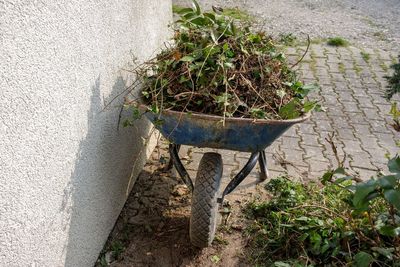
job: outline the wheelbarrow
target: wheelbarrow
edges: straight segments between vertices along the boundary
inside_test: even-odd
[[[179,112],[167,110],[158,115],[147,111],[145,115],[170,143],[169,147],[170,159],[170,167],[174,166],[184,182],[192,192],[192,198],[190,222],[190,240],[193,245],[201,248],[209,246],[214,238],[217,224],[218,208],[223,201],[225,196],[233,191],[248,175],[258,162],[260,166],[260,181],[264,181],[268,177],[268,173],[265,150],[269,146],[280,136],[293,125],[307,120],[311,114],[306,114],[299,118],[288,120],[258,120],[247,118],[224,118],[211,115]],[[233,150],[245,152],[251,152],[250,158],[238,174],[234,177],[220,194],[220,186],[223,170],[222,156],[218,153],[204,153],[199,165],[194,185],[179,157],[178,153],[181,145],[188,145],[198,147],[204,147]]]

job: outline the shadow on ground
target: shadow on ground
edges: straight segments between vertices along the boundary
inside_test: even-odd
[[[160,163],[158,153],[161,149],[156,149],[138,179],[121,214],[98,262],[97,266],[102,266],[106,261],[111,262],[110,266],[115,267],[133,266],[137,267],[152,266],[168,267],[177,266],[250,266],[245,261],[243,249],[246,243],[240,231],[233,230],[225,231],[223,226],[217,233],[217,240],[211,247],[201,250],[191,246],[189,236],[190,196],[187,188],[169,171],[164,170],[165,165]],[[164,149],[161,154],[167,155]]]

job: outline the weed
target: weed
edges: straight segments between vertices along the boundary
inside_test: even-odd
[[[344,47],[349,45],[348,41],[341,37],[336,37],[332,38],[328,38],[327,43],[328,45],[333,46],[340,47]]]
[[[360,54],[362,58],[363,58],[365,62],[369,62],[370,58],[370,54],[363,51],[361,51]]]
[[[111,246],[111,250],[113,254],[113,257],[117,259],[119,258],[119,257],[125,249],[124,245],[121,241],[117,240],[117,241],[112,242]]]
[[[345,73],[345,67],[343,63],[341,62],[339,62],[338,65],[339,70],[341,73]]]
[[[385,63],[380,63],[379,65],[382,69],[383,70],[386,72],[390,69],[388,67]]]
[[[225,246],[229,244],[229,242],[225,239],[224,239],[222,235],[216,235],[213,241],[214,244],[222,245]]]
[[[296,36],[291,33],[284,34],[282,33],[280,34],[279,35],[279,41],[283,44],[287,46],[294,46],[296,44],[297,38]]]
[[[258,266],[366,266],[375,263],[379,266],[398,266],[400,259],[400,157],[395,157],[389,161],[388,166],[392,174],[385,176],[378,176],[364,182],[353,183],[353,177],[346,175],[343,167],[327,172],[322,179],[324,186],[315,183],[303,184],[291,181],[286,176],[271,180],[265,188],[272,194],[271,201],[253,202],[248,205],[246,212],[248,217],[254,222],[246,229],[251,241],[251,254],[252,258]]]
[[[356,62],[354,60],[353,65],[353,70],[358,74],[360,74],[362,70],[362,68],[358,66]]]
[[[218,255],[214,255],[211,257],[211,261],[215,264],[217,264],[221,259]]]
[[[387,88],[385,94],[386,99],[390,100],[395,94],[400,93],[400,56],[399,54],[398,61],[398,62],[393,64],[390,68],[394,71],[392,76],[385,76],[388,82]]]

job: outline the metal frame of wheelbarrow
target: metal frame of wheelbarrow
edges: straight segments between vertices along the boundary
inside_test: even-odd
[[[256,152],[252,153],[248,161],[241,170],[229,183],[225,188],[222,194],[218,199],[218,203],[222,204],[224,197],[236,189],[241,183],[250,173],[254,168],[258,160],[261,173],[260,176],[260,182],[261,182],[268,178],[268,172],[265,151]],[[179,155],[180,145],[174,144],[169,144],[169,151],[171,159],[167,169],[171,169],[173,165],[182,179],[191,191],[194,189],[193,182],[184,166],[181,161]]]
[[[260,182],[268,177],[265,149],[293,125],[308,119],[309,114],[293,120],[257,120],[242,118],[225,118],[210,115],[185,113],[168,110],[164,110],[160,115],[146,111],[145,115],[170,143],[169,149],[170,157],[169,168],[175,167],[183,181],[193,193],[189,232],[191,243],[198,247],[205,247],[211,244],[214,237],[217,223],[217,208],[223,201],[225,196],[230,193],[245,179],[259,161],[261,172]],[[246,152],[252,153],[247,162],[235,177],[230,181],[221,194],[219,190],[223,173],[223,162],[220,153],[205,153],[200,161],[196,177],[195,186],[179,157],[179,152],[181,145],[186,145],[198,147],[205,147]],[[144,112],[148,109],[143,106]]]

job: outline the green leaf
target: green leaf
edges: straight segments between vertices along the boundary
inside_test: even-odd
[[[385,225],[383,226],[378,228],[379,233],[385,236],[395,237],[400,235],[400,227],[396,227],[389,225]]]
[[[393,248],[376,247],[375,247],[372,247],[371,250],[375,251],[382,255],[383,256],[384,256],[390,260],[394,259],[393,258],[393,256],[392,251],[393,253],[395,249]]]
[[[398,210],[400,210],[400,191],[398,190],[393,189],[389,189],[384,191],[384,196],[387,201],[391,204]]]
[[[336,174],[341,174],[345,175],[346,173],[344,168],[342,167],[337,168],[334,172]]]
[[[193,12],[193,9],[191,8],[183,7],[175,5],[173,5],[172,9],[173,13],[180,14],[178,15],[183,15],[189,13],[189,12]]]
[[[314,91],[319,89],[319,86],[316,84],[310,84],[304,85],[297,83],[295,83],[292,87],[295,91],[297,95],[298,95],[302,98],[306,97],[311,91]]]
[[[197,14],[199,15],[201,14],[201,10],[199,5],[197,1],[196,0],[192,0],[192,5]]]
[[[204,16],[214,22],[216,21],[216,18],[214,14],[213,13],[209,13],[207,12],[202,14],[204,15]]]
[[[396,155],[395,157],[389,160],[388,165],[389,171],[393,173],[400,173],[400,159],[399,155]]]
[[[312,111],[313,110],[317,107],[318,103],[317,101],[305,101],[303,107],[303,112],[307,113],[308,112]]]
[[[325,172],[322,177],[321,180],[322,184],[324,184],[325,186],[326,182],[327,182],[331,180],[333,176],[334,172],[330,170],[330,171]]]
[[[299,103],[298,103],[297,99],[292,99],[291,101],[282,107],[281,108],[279,111],[279,115],[284,119],[292,119],[296,118],[300,116],[300,113],[297,108]]]
[[[383,189],[393,189],[397,184],[397,180],[396,176],[392,175],[388,175],[388,176],[379,177],[378,182]]]
[[[362,251],[358,253],[357,253],[354,258],[357,267],[368,267],[374,260],[373,256],[368,253]]]
[[[189,20],[189,22],[198,26],[203,26],[208,24],[207,20],[205,18],[201,17],[196,17],[196,18]]]
[[[353,201],[353,205],[356,207],[360,208],[366,201],[367,203],[366,197],[376,189],[376,181],[374,180],[370,180],[367,182],[361,183],[356,185],[356,190],[354,194]]]
[[[233,69],[235,66],[233,63],[229,62],[224,62],[223,65],[224,67]]]
[[[191,62],[195,60],[196,59],[192,56],[185,56],[181,58],[180,61],[187,62]]]
[[[266,114],[265,111],[262,110],[258,108],[254,108],[250,110],[251,115],[253,118],[264,119],[265,119]]]

